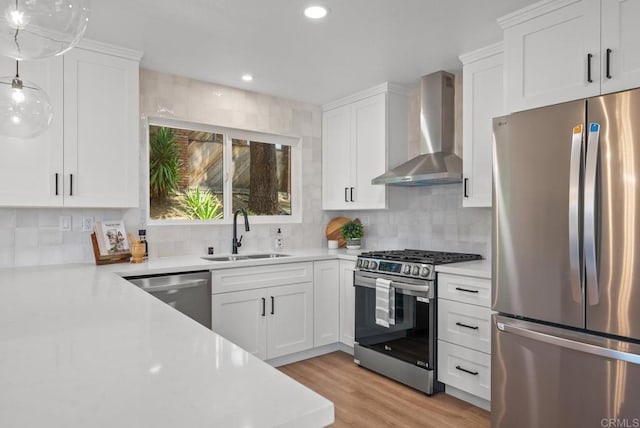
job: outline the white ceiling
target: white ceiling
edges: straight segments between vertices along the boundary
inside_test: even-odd
[[[144,51],[142,67],[317,104],[321,104],[385,81],[414,85],[422,75],[442,69],[452,71],[461,69],[457,55],[501,40],[501,32],[495,19],[535,1],[529,0],[321,0],[316,2],[330,7],[330,14],[323,21],[311,21],[303,16],[303,8],[314,1],[286,0],[93,0],[87,37]],[[248,72],[254,75],[254,82],[241,82],[241,75]]]

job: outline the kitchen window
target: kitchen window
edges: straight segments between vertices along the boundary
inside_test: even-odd
[[[149,119],[148,126],[149,179],[148,184],[148,216],[150,224],[177,224],[230,223],[236,209],[244,208],[252,218],[252,223],[281,223],[301,221],[300,184],[300,144],[298,138],[163,119]]]

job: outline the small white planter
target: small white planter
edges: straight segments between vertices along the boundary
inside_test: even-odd
[[[360,249],[361,247],[361,239],[350,239],[348,240],[347,241],[346,248],[349,249]]]

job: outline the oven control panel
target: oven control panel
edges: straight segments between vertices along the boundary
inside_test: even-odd
[[[356,269],[364,271],[386,273],[410,277],[426,279],[435,279],[435,272],[432,265],[428,264],[401,262],[383,260],[359,257],[356,264]]]

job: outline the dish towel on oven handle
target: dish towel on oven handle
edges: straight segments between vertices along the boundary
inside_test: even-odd
[[[376,311],[375,309],[376,324],[387,328],[391,325],[395,325],[395,290],[390,280],[378,278],[376,280]]]

